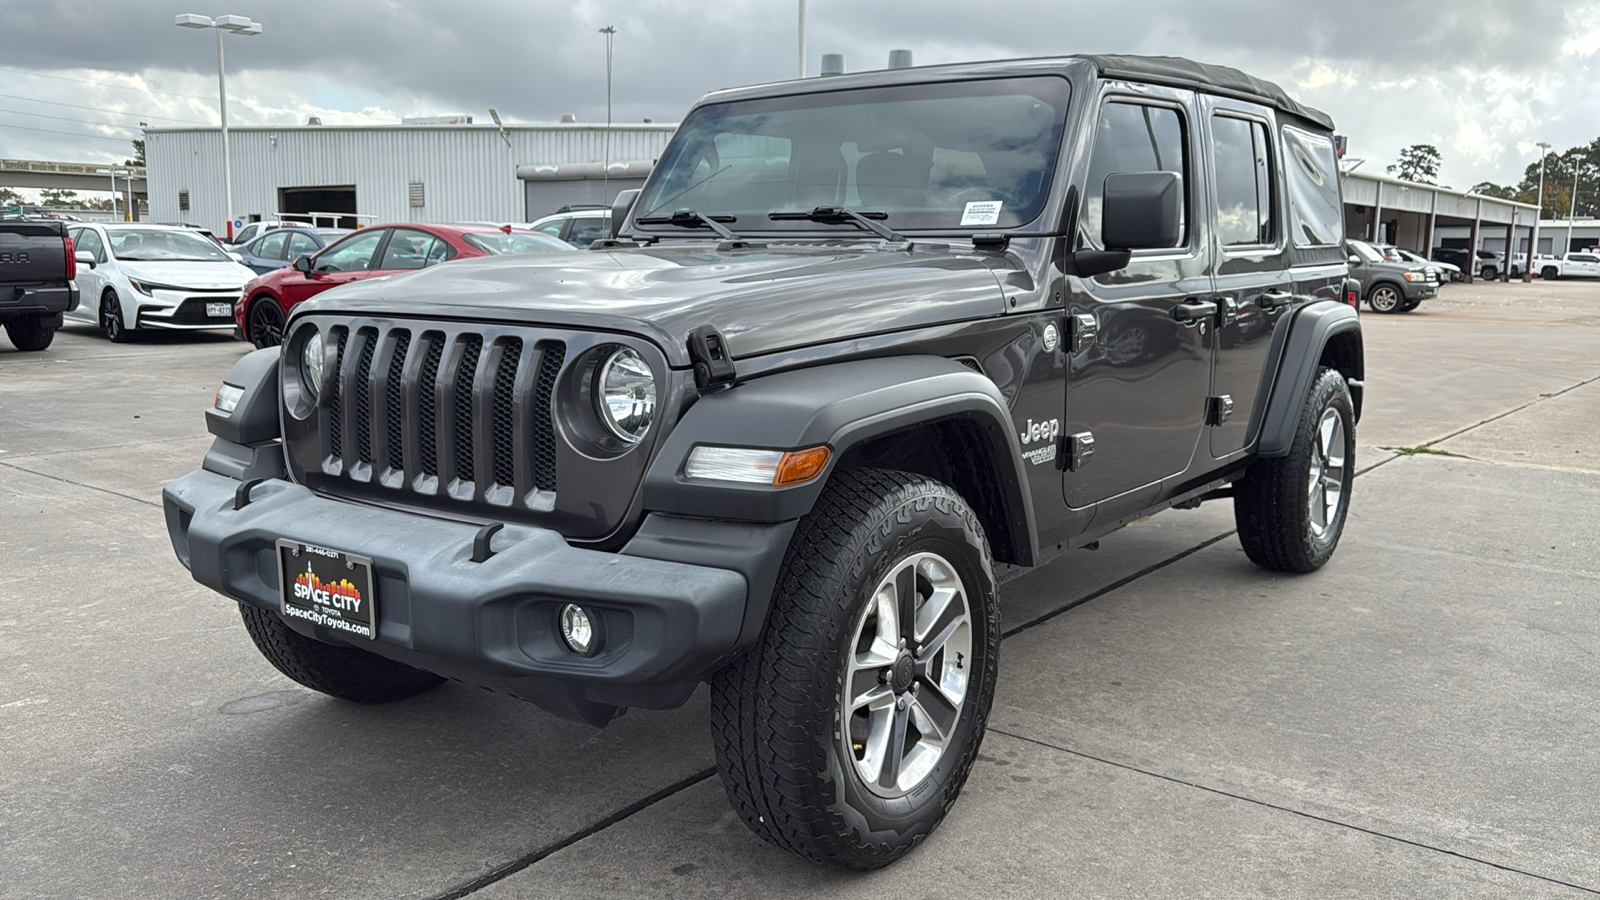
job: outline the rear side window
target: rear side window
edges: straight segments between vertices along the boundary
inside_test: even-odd
[[[287,233],[279,232],[277,233],[269,234],[256,241],[251,250],[256,257],[267,259],[284,259],[285,247],[287,239]]]
[[[1190,216],[1190,192],[1187,185],[1188,164],[1184,125],[1180,113],[1173,108],[1123,102],[1108,102],[1101,111],[1089,173],[1082,219],[1083,230],[1096,246],[1102,246],[1103,203],[1104,183],[1109,174],[1161,171],[1173,172],[1184,178],[1185,192],[1179,247],[1188,245],[1186,222]]]
[[[1217,233],[1223,246],[1261,245],[1273,243],[1273,210],[1271,161],[1268,147],[1266,127],[1261,122],[1226,116],[1216,116],[1211,119],[1217,204]]]
[[[289,232],[286,258],[292,260],[297,259],[301,256],[307,256],[315,254],[319,248],[315,240],[308,235],[298,232]]]
[[[1290,126],[1283,126],[1286,177],[1294,247],[1301,248],[1321,247],[1337,245],[1343,234],[1343,220],[1336,159],[1331,139],[1327,136],[1306,131]]]

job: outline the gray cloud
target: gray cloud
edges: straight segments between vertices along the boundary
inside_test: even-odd
[[[616,25],[614,110],[617,121],[675,121],[697,96],[715,88],[794,77],[796,8],[792,0],[577,0],[466,0],[420,3],[367,0],[239,0],[222,8],[100,0],[56,3],[0,0],[0,67],[102,82],[91,85],[0,72],[0,93],[126,112],[119,116],[0,98],[0,108],[130,124],[136,114],[215,122],[215,55],[209,34],[179,30],[170,23],[175,12],[239,12],[266,24],[263,37],[227,40],[231,118],[237,123],[288,124],[315,110],[344,111],[354,120],[461,111],[485,118],[488,105],[514,121],[551,121],[567,111],[588,122],[604,119],[604,42],[597,28]],[[853,70],[882,67],[890,48],[912,48],[919,64],[1091,51],[1174,54],[1228,64],[1278,81],[1309,103],[1326,108],[1352,137],[1354,151],[1380,166],[1413,141],[1438,143],[1445,154],[1444,176],[1462,186],[1484,178],[1514,180],[1528,160],[1531,141],[1545,139],[1561,148],[1594,139],[1600,102],[1592,99],[1587,70],[1600,46],[1596,1],[1350,0],[1333,7],[1288,0],[1147,0],[1136,5],[1027,0],[981,4],[951,0],[810,0],[809,64],[813,73],[823,52],[844,52]],[[0,113],[0,155],[103,159],[127,153],[112,140],[79,140],[15,126],[124,136],[127,130]],[[181,96],[109,87],[126,79]]]

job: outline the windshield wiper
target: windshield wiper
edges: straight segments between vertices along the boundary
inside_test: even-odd
[[[644,225],[664,224],[687,228],[709,228],[724,240],[733,241],[743,240],[738,235],[720,223],[725,222],[737,222],[737,217],[729,215],[709,216],[692,209],[685,208],[674,211],[670,216],[654,216],[637,218],[634,222]]]
[[[768,214],[768,218],[775,221],[790,220],[805,220],[827,224],[851,224],[873,233],[886,241],[904,244],[910,244],[908,240],[891,229],[873,220],[888,218],[887,213],[874,211],[860,212],[841,206],[820,206],[808,211],[782,212],[773,212]]]

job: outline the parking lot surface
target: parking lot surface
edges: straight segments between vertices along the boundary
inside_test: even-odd
[[[46,353],[20,354],[0,339],[0,758],[0,897],[791,897],[1323,896],[1575,896],[1600,892],[1599,754],[1600,686],[1600,284],[1456,285],[1408,316],[1366,315],[1367,391],[1350,522],[1334,561],[1314,576],[1282,576],[1253,568],[1237,545],[1227,502],[1161,514],[1008,583],[1001,591],[1007,633],[990,732],[966,790],[942,828],[900,864],[866,875],[819,869],[760,843],[736,820],[713,773],[704,691],[677,712],[633,711],[603,731],[555,719],[526,704],[455,683],[399,704],[366,708],[311,693],[280,676],[254,651],[232,604],[193,583],[171,554],[159,505],[162,484],[197,466],[209,441],[200,413],[244,345],[217,334],[156,337],[121,346],[69,325]]]

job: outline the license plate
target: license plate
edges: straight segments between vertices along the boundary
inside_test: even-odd
[[[368,639],[376,637],[375,593],[373,589],[372,562],[368,558],[281,538],[277,543],[281,591],[281,612],[285,616]]]
[[[231,317],[233,314],[233,303],[225,301],[223,302],[206,302],[206,313],[208,317],[218,318],[219,317]]]

